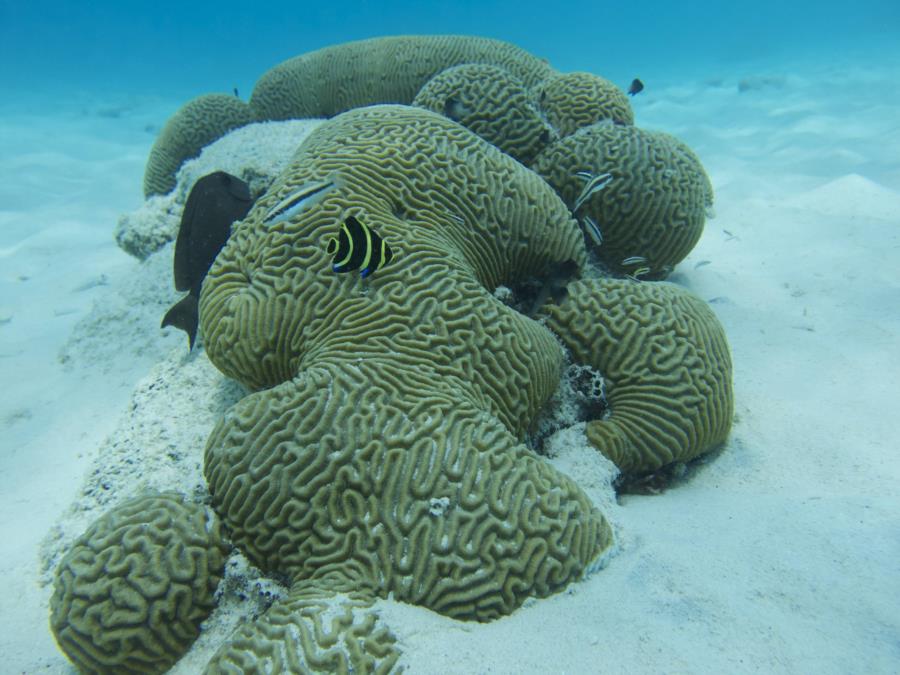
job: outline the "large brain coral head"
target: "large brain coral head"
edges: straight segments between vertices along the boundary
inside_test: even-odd
[[[489,620],[513,611],[529,596],[544,596],[581,577],[611,545],[611,528],[575,483],[535,455],[522,443],[527,429],[558,383],[563,355],[550,330],[496,300],[493,288],[568,260],[585,260],[580,231],[558,196],[534,173],[453,121],[419,108],[379,106],[349,111],[325,123],[309,136],[273,189],[239,224],[211,270],[201,296],[201,322],[212,361],[256,390],[224,417],[208,440],[204,468],[214,504],[241,549],[262,569],[317,584],[324,593],[341,573],[375,594],[425,606],[457,618]],[[371,226],[395,249],[394,260],[370,278],[334,273],[325,246],[349,213]],[[305,184],[331,177],[338,186],[296,218],[273,224],[264,219],[272,204]]]

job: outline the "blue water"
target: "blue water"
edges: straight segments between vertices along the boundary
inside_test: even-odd
[[[466,0],[458,2],[369,1],[333,2],[211,2],[95,0],[91,2],[0,0],[0,75],[6,92],[54,89],[65,91],[81,89],[186,97],[210,91],[230,91],[237,86],[246,99],[257,77],[272,65],[292,56],[331,44],[378,35],[428,33],[476,34],[510,41],[548,59],[559,70],[590,70],[625,85],[637,74],[646,81],[675,79],[695,73],[723,72],[758,62],[779,63],[798,57],[827,60],[857,54],[876,63],[883,51],[900,50],[900,4],[897,0],[823,1],[758,0],[744,3],[657,0],[653,2],[562,2]]]

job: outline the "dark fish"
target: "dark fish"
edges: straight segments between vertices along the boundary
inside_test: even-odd
[[[233,93],[236,98],[239,98],[239,92],[237,87],[234,87],[233,89]]]
[[[635,78],[632,82],[627,93],[632,96],[633,96],[641,92],[644,88],[643,82],[639,79]]]
[[[345,221],[341,226],[337,236],[332,238],[328,241],[326,250],[329,255],[333,255],[333,272],[342,273],[360,269],[363,279],[389,263],[393,257],[393,252],[390,246],[375,232],[351,215]]]
[[[540,279],[541,284],[531,306],[529,316],[534,317],[539,310],[548,300],[552,300],[557,305],[562,303],[568,295],[568,284],[579,273],[578,264],[573,260],[569,259],[550,267],[547,273]]]
[[[198,304],[202,283],[217,255],[229,237],[232,223],[245,217],[253,204],[248,185],[238,178],[227,173],[219,171],[200,178],[192,188],[185,205],[175,246],[174,261],[174,278],[176,290],[188,291],[188,295],[172,307],[163,318],[161,327],[173,326],[188,333],[190,350],[195,341],[199,319]]]

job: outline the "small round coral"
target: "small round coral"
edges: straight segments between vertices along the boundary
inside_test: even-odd
[[[698,159],[684,144],[671,135],[605,122],[598,122],[552,144],[537,157],[531,167],[553,186],[579,219],[591,218],[602,232],[602,243],[594,248],[601,261],[614,273],[630,274],[649,279],[663,279],[690,252],[702,234],[707,210],[712,204],[712,186]],[[588,196],[579,205],[579,197],[592,178],[607,173],[612,178],[605,187]]]
[[[549,123],[552,124],[561,138],[570,135],[580,128],[605,120],[624,125],[631,125],[634,121],[634,116],[628,97],[614,83],[591,73],[581,72],[552,75],[535,87],[535,96]]]
[[[169,193],[176,186],[176,174],[183,162],[199,155],[203,148],[232,130],[253,122],[254,118],[249,106],[236,97],[222,94],[207,94],[193,99],[180,108],[167,122],[153,146],[146,165],[144,179],[144,197]]]
[[[61,649],[81,671],[96,673],[161,673],[170,668],[200,634],[200,626],[214,607],[214,594],[222,576],[227,549],[218,522],[203,506],[187,503],[176,493],[164,493],[135,498],[102,515],[75,543],[57,568],[51,602],[51,627]]]
[[[675,284],[601,278],[571,283],[566,300],[559,305],[546,305],[547,324],[562,340],[576,362],[600,369],[606,382],[610,417],[588,422],[586,433],[592,443],[626,474],[650,473],[672,462],[691,460],[724,442],[731,427],[733,411],[732,366],[728,344],[722,326],[705,302]]]
[[[430,80],[418,93],[412,104],[444,115],[454,120],[526,165],[554,138],[553,130],[546,122],[521,81],[503,68],[482,64],[466,64],[446,69]]]

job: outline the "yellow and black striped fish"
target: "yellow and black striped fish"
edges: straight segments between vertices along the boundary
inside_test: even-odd
[[[341,273],[360,269],[363,279],[389,263],[393,257],[393,252],[390,246],[376,233],[356,218],[350,215],[341,226],[337,236],[332,238],[328,241],[326,250],[329,255],[333,255],[332,268],[334,272]]]

